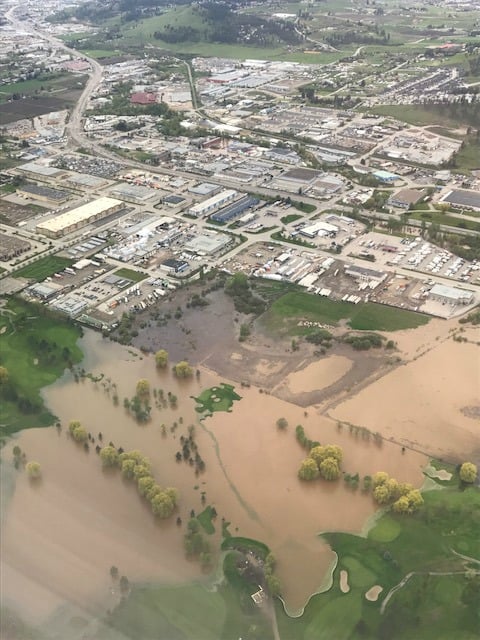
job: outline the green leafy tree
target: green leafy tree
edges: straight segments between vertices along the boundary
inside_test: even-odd
[[[302,463],[298,472],[298,475],[301,480],[308,480],[308,481],[317,479],[319,477],[320,473],[317,463],[311,458],[306,458]]]
[[[86,442],[88,438],[88,434],[85,428],[81,426],[78,426],[73,430],[72,435],[73,439],[78,443],[82,443]]]
[[[276,423],[278,428],[282,430],[286,429],[288,425],[288,421],[283,417],[282,417],[278,419]]]
[[[172,515],[174,510],[175,506],[170,497],[164,490],[153,497],[151,501],[152,512],[157,516],[163,519],[167,518]]]
[[[321,476],[325,479],[331,481],[338,479],[340,475],[340,471],[337,459],[330,457],[326,457],[320,464],[319,468]]]
[[[27,462],[26,469],[29,478],[33,480],[38,480],[41,476],[41,467],[39,463],[34,461]]]
[[[147,379],[140,379],[137,383],[136,388],[136,392],[137,396],[141,397],[145,397],[149,395],[150,393],[150,385]]]
[[[410,508],[409,500],[408,500],[407,496],[402,496],[399,498],[393,503],[392,507],[395,512],[401,514],[405,514],[409,512]]]
[[[161,349],[155,353],[155,360],[157,368],[159,368],[163,369],[167,367],[168,363],[169,356],[167,351],[163,349]]]
[[[372,479],[373,483],[373,487],[375,488],[380,485],[385,484],[389,478],[389,477],[388,473],[381,471],[376,473],[375,473]]]
[[[116,448],[112,446],[104,446],[100,451],[100,456],[102,463],[104,467],[116,467],[119,463],[119,456],[118,452]]]
[[[281,592],[281,584],[279,579],[275,574],[271,574],[266,576],[266,583],[269,591],[272,596],[278,596]]]
[[[164,489],[165,494],[169,497],[173,505],[176,506],[178,499],[178,493],[177,489],[170,487],[168,487]]]
[[[384,484],[380,484],[375,487],[373,492],[373,496],[376,502],[381,505],[388,504],[391,498],[390,493],[388,487]]]
[[[150,476],[139,477],[137,484],[139,493],[143,496],[147,496],[148,492],[156,485],[154,478]]]
[[[82,426],[80,422],[77,420],[73,420],[69,422],[68,429],[71,435],[72,434],[73,436],[73,431],[77,428]]]
[[[404,496],[408,499],[409,503],[410,511],[412,512],[417,510],[424,504],[424,500],[419,490],[414,489]]]
[[[174,366],[173,370],[176,377],[181,378],[188,378],[193,376],[194,372],[193,368],[189,364],[187,361],[180,361]]]
[[[369,475],[365,475],[363,479],[363,490],[366,492],[370,491],[372,486],[372,477]]]
[[[134,460],[130,459],[125,459],[121,464],[121,471],[123,476],[128,479],[132,479],[134,476],[134,470],[136,466],[136,464]]]
[[[138,481],[140,478],[145,477],[150,477],[151,475],[151,471],[150,467],[144,464],[138,464],[134,466],[133,471],[133,477]]]
[[[470,462],[464,462],[460,468],[459,474],[460,478],[463,482],[471,484],[475,482],[478,474],[478,470],[476,465]]]
[[[332,458],[336,460],[339,465],[343,457],[342,451],[340,447],[336,445],[319,445],[312,448],[310,452],[310,457],[312,457],[317,463],[320,467],[321,462],[328,458]]]
[[[399,484],[397,480],[393,478],[389,478],[386,482],[384,486],[386,486],[389,492],[390,497],[392,500],[397,498],[400,497],[400,488]]]

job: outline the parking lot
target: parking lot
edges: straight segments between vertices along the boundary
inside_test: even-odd
[[[475,261],[470,263],[442,248],[425,241],[421,237],[411,238],[402,238],[372,232],[362,236],[351,243],[348,249],[350,255],[369,259],[375,264],[375,268],[398,266],[434,276],[439,276],[462,282],[474,282],[479,274],[480,264]]]

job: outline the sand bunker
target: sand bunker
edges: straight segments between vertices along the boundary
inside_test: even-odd
[[[433,456],[443,458],[466,458],[478,447],[479,427],[478,421],[462,414],[462,407],[475,405],[478,397],[479,372],[478,367],[479,351],[477,345],[447,341],[420,358],[396,369],[339,406],[332,412],[333,417],[380,432],[386,439],[391,438],[429,453]]]
[[[441,480],[447,481],[452,478],[452,473],[451,473],[444,469],[437,470],[432,466],[428,466],[425,470],[426,475],[431,478],[437,478]]]
[[[348,572],[345,570],[341,570],[340,573],[340,589],[342,593],[347,593],[350,591],[350,587],[348,583]]]
[[[382,587],[378,585],[374,585],[373,587],[368,590],[365,594],[365,598],[369,601],[371,602],[375,602],[377,601],[380,594],[383,590],[383,587]]]
[[[334,355],[312,363],[302,370],[290,374],[287,378],[287,383],[289,391],[294,394],[306,393],[322,389],[331,385],[342,377],[352,368],[353,362],[349,359],[343,356]]]

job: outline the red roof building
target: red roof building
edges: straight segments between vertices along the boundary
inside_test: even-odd
[[[134,104],[145,105],[152,104],[156,102],[156,95],[152,93],[139,92],[131,95],[130,98],[130,102]]]

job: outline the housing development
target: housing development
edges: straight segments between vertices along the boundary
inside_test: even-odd
[[[191,639],[436,638],[472,639],[480,631],[474,605],[480,593],[479,548],[474,530],[479,514],[478,336],[480,285],[480,4],[475,0],[406,4],[393,0],[269,2],[118,3],[0,0],[0,406],[5,481],[4,572],[1,606],[5,638]],[[67,534],[69,517],[82,530],[92,509],[91,557],[76,550]],[[20,514],[33,519],[32,486],[48,515],[34,537],[25,531]],[[53,533],[55,487],[63,483],[66,458],[71,459],[71,475],[59,500],[59,529]],[[61,552],[47,574],[48,540]],[[415,536],[433,541],[411,560]],[[81,495],[78,514],[71,514],[68,496]],[[42,552],[31,562],[24,550],[35,543]],[[37,604],[26,614],[23,591]],[[346,608],[351,612],[342,620],[332,613]],[[79,575],[87,565],[92,584]]]

